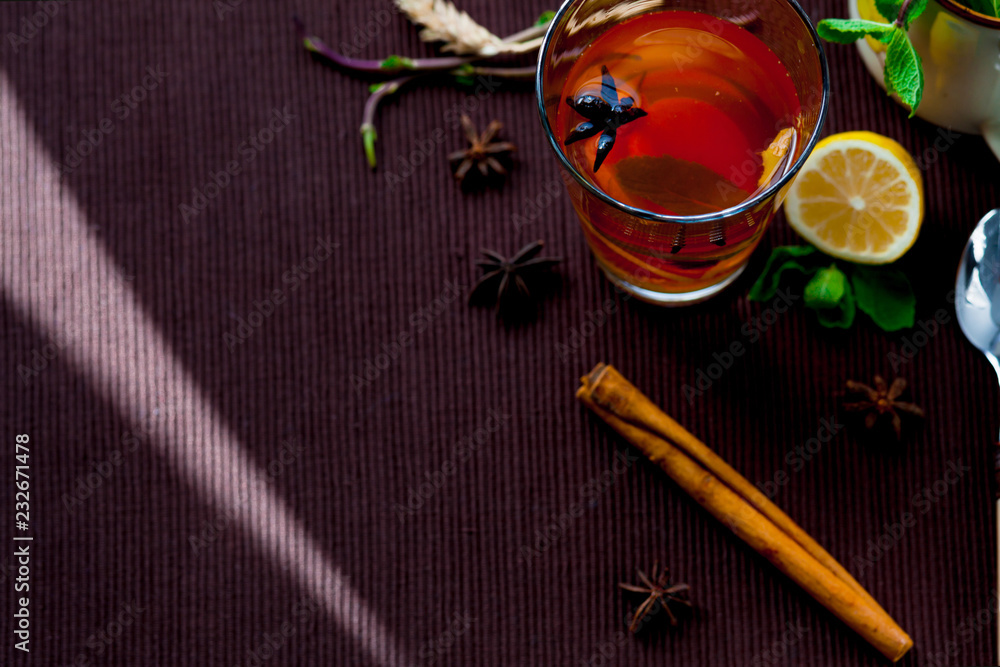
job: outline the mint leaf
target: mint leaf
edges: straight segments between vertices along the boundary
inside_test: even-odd
[[[895,331],[906,328],[912,328],[915,320],[916,298],[906,275],[895,269],[882,268],[878,269],[856,265],[851,277],[851,282],[857,297],[857,304],[860,309],[871,317],[875,324],[885,331]]]
[[[875,0],[875,5],[878,12],[881,15],[890,22],[895,21],[898,16],[904,0]]]
[[[962,3],[975,11],[989,16],[1000,17],[1000,0],[969,0],[968,2]]]
[[[856,305],[854,295],[851,289],[850,284],[845,281],[843,294],[837,306],[833,308],[819,309],[815,310],[819,323],[823,326],[829,328],[840,328],[844,329],[848,328],[852,325],[856,315]]]
[[[904,19],[903,29],[908,29],[912,21],[922,14],[926,8],[929,0],[913,0],[910,4]],[[986,3],[992,0],[984,0]]]
[[[839,305],[848,287],[847,278],[843,272],[834,264],[829,267],[819,270],[806,285],[804,295],[804,302],[807,307],[817,310],[834,308]]]
[[[903,29],[896,28],[888,45],[885,67],[884,78],[886,89],[890,94],[895,93],[899,96],[900,100],[910,108],[910,117],[912,118],[921,99],[924,83],[924,78],[920,58]]]
[[[799,258],[806,258],[817,252],[813,246],[780,246],[773,249],[760,276],[751,288],[747,297],[752,301],[765,301],[774,297],[779,286],[782,275],[787,269],[793,269],[807,275],[814,273],[817,269],[808,259],[800,262]],[[822,256],[817,255],[812,261]]]
[[[556,12],[549,10],[543,12],[538,18],[534,24],[535,27],[538,27],[546,25],[552,20]]]
[[[831,19],[823,19],[817,25],[817,31],[820,37],[828,41],[844,44],[851,43],[867,35],[880,38],[894,29],[892,25],[873,21],[861,20]]]

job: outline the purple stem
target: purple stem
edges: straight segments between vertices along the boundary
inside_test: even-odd
[[[909,10],[912,0],[904,0],[899,13],[896,20],[894,21],[893,25],[897,27],[902,28],[904,25],[905,18]]]
[[[402,86],[419,77],[420,73],[398,78],[381,84],[369,97],[365,105],[361,128],[362,140],[365,153],[370,168],[374,170],[377,165],[375,150],[375,143],[377,139],[377,133],[374,122],[379,105],[384,99],[396,93]]]
[[[295,16],[293,20],[299,38],[306,49],[327,59],[340,68],[367,75],[376,75],[388,78],[402,73],[414,71],[422,72],[447,71],[482,58],[456,57],[446,57],[423,59],[414,59],[400,58],[401,64],[391,67],[382,67],[382,61],[352,58],[337,52],[324,43],[320,38],[309,34],[300,18]]]
[[[494,76],[509,79],[522,79],[526,80],[533,79],[536,74],[536,66],[516,67],[484,67],[474,66],[466,73],[473,76]],[[453,72],[453,74],[464,74],[467,72]]]

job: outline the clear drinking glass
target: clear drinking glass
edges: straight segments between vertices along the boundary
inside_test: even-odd
[[[816,143],[826,114],[829,89],[827,63],[818,38],[805,12],[792,0],[567,0],[555,15],[541,47],[536,80],[537,99],[543,127],[563,169],[568,191],[596,261],[611,281],[642,300],[663,305],[679,305],[700,302],[716,294],[738,277],[781,203],[791,181]],[[723,19],[748,31],[774,53],[783,65],[798,97],[799,113],[784,122],[795,129],[779,170],[741,203],[728,208],[692,215],[666,214],[627,204],[598,185],[595,172],[575,166],[566,154],[564,124],[567,78],[577,61],[595,41],[614,26],[644,14],[672,10],[700,12],[712,20]],[[746,162],[760,168],[760,154],[748,154]],[[732,178],[737,181],[744,164],[732,163]],[[695,142],[705,138],[705,151],[711,150],[711,137],[695,137]],[[616,146],[611,151],[629,151],[628,146]]]

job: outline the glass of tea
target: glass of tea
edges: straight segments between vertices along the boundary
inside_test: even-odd
[[[572,202],[597,262],[613,284],[643,300],[666,306],[705,301],[738,278],[781,202],[792,179],[816,143],[826,114],[829,86],[826,58],[808,17],[794,0],[567,0],[554,17],[541,46],[537,75],[537,97],[543,127],[561,163]]]

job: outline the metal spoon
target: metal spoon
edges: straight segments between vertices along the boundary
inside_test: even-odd
[[[982,218],[973,232],[963,253],[956,282],[955,305],[959,324],[964,334],[974,346],[985,354],[1000,378],[1000,209],[995,209]],[[998,540],[1000,540],[1000,442],[996,450],[998,530]],[[1000,636],[1000,616],[998,616],[998,636]],[[1000,645],[998,645],[998,661],[1000,661]],[[1000,544],[998,544],[998,557],[1000,557]],[[998,559],[998,571],[1000,571],[1000,559]]]

